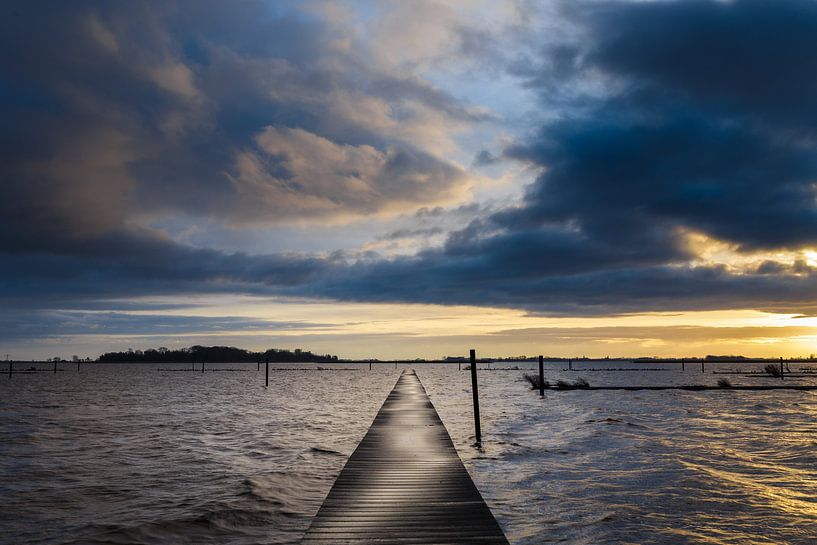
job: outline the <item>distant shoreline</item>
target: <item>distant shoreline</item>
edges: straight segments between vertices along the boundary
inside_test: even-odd
[[[546,363],[570,362],[574,363],[617,364],[623,363],[638,364],[677,363],[698,364],[777,363],[781,362],[781,357],[759,358],[712,359],[697,357],[673,358],[579,358],[547,357],[542,360]],[[329,360],[292,361],[276,360],[269,363],[283,364],[396,364],[470,364],[470,359],[393,359],[389,360],[373,359],[333,359]],[[172,365],[183,364],[200,364],[202,360],[170,361],[112,361],[84,360],[75,361],[62,359],[56,362],[60,364],[102,364],[106,365],[135,364],[155,365],[160,364]],[[499,358],[480,358],[475,361],[480,364],[499,363],[505,364],[538,363],[538,358],[519,359],[497,357]],[[4,364],[12,363],[19,364],[53,364],[55,360],[21,360],[11,359],[0,362]],[[812,363],[817,364],[817,358],[782,358],[785,363]],[[210,364],[245,364],[260,363],[255,361],[228,361],[215,360],[204,362]]]

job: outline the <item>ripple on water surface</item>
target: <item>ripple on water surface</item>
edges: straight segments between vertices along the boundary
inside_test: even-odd
[[[364,434],[401,370],[390,366],[356,366],[358,371],[271,371],[269,389],[261,388],[263,377],[252,365],[234,367],[245,372],[158,372],[154,366],[85,366],[82,373],[19,375],[0,384],[0,544],[29,544],[297,543],[349,455]],[[469,374],[452,366],[422,365],[417,370],[469,470],[512,543],[633,544],[809,544],[817,542],[817,397],[811,392],[646,391],[626,392],[593,391],[547,392],[543,400],[522,383],[520,371],[487,371],[480,374],[484,443],[474,447]],[[593,384],[666,384],[715,383],[716,376],[667,367],[666,372],[563,372],[560,364],[548,364],[548,380],[584,376]]]

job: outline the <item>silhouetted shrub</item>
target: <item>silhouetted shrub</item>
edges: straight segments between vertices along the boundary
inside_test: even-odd
[[[776,364],[770,364],[772,363],[768,364],[764,367],[764,371],[768,374],[773,377],[779,377],[781,376],[780,369]]]
[[[530,385],[532,390],[538,390],[540,387],[540,380],[538,374],[525,373],[524,378]],[[551,386],[547,380],[544,380],[543,385],[544,388],[548,388]]]

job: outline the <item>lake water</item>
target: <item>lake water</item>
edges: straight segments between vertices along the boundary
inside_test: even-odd
[[[71,364],[62,364],[63,371],[0,378],[0,544],[268,544],[297,543],[349,455],[354,450],[404,366],[338,365],[355,371],[291,370],[317,365],[274,365],[268,389],[255,365],[218,365],[233,372],[158,371],[155,365],[85,365],[79,374]],[[480,391],[484,440],[481,448],[474,447],[469,374],[450,365],[415,365],[416,369],[467,467],[512,544],[564,543],[569,544],[812,544],[817,542],[817,394],[797,391],[581,391],[547,392],[543,399],[527,388],[520,371],[480,370]],[[663,365],[664,371],[618,372],[581,371],[601,364],[577,363],[573,372],[563,371],[564,364],[547,363],[547,379],[584,377],[593,385],[636,384],[714,384],[719,377],[688,364],[683,374],[677,364]],[[728,376],[733,384],[777,383],[780,379]],[[716,369],[759,369],[758,365],[721,364]],[[817,383],[817,377],[785,380],[798,384]]]

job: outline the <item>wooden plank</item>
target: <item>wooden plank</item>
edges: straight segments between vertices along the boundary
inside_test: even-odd
[[[415,373],[411,371],[402,374],[378,413],[366,435],[348,460],[302,540],[305,545],[344,544],[456,545],[471,544],[508,545],[506,538],[463,465],[446,429]]]

